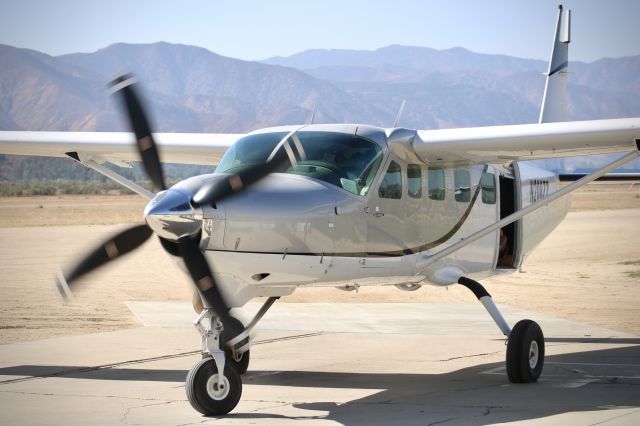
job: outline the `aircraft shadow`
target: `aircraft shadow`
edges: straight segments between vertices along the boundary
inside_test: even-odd
[[[380,390],[365,397],[339,404],[334,401],[292,404],[297,408],[322,413],[300,418],[323,418],[347,425],[382,425],[389,424],[418,425],[448,423],[481,425],[543,418],[570,412],[610,410],[617,408],[640,407],[640,345],[621,348],[548,356],[542,378],[537,384],[508,384],[503,363],[485,364],[443,374],[396,374],[304,372],[290,371],[272,375],[255,372],[245,380],[247,384],[302,387],[349,388]],[[240,418],[277,418],[281,416],[262,413],[238,414],[232,416]]]
[[[293,407],[301,410],[298,416],[287,416],[274,413],[231,413],[228,419],[327,419],[346,425],[378,425],[389,424],[418,425],[446,423],[479,425],[544,418],[570,412],[599,411],[620,408],[640,408],[640,345],[618,348],[547,356],[543,375],[538,383],[517,385],[509,384],[501,362],[475,366],[443,374],[369,373],[322,372],[316,371],[252,371],[242,379],[246,385],[363,390],[367,396],[345,402],[328,401],[308,403],[293,403]],[[134,368],[107,368],[22,365],[0,368],[0,375],[19,377],[0,382],[2,384],[39,377],[58,377],[99,380],[184,382],[187,370],[173,370]],[[345,399],[337,393],[336,400]],[[610,416],[620,415],[618,411]]]

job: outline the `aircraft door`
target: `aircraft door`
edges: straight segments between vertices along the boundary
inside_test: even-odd
[[[499,268],[517,268],[520,263],[522,235],[521,234],[521,219],[501,228],[500,232],[498,262],[496,266]],[[501,175],[499,179],[500,198],[500,220],[515,212],[521,208],[519,189],[519,176],[517,163],[513,161],[512,166],[515,175]]]
[[[405,171],[400,162],[392,158],[386,166],[384,173],[380,176],[368,203],[366,252],[371,260],[377,257],[397,257],[402,255],[405,248],[406,213],[404,188],[406,187]]]

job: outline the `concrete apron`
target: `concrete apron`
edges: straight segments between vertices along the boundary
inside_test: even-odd
[[[417,424],[487,424],[524,421],[540,424],[640,424],[640,339],[626,334],[502,306],[505,317],[512,325],[522,317],[539,321],[547,340],[547,358],[540,382],[530,385],[509,385],[504,368],[505,344],[498,330],[479,304],[276,304],[254,331],[249,373],[243,376],[243,395],[240,404],[226,418],[205,418],[191,408],[186,400],[183,383],[189,368],[199,360],[199,336],[190,324],[195,315],[188,304],[133,302],[127,304],[146,327],[115,332],[59,338],[0,346],[0,424],[240,424],[288,424],[301,419],[311,424]],[[258,309],[258,304],[250,304],[239,314],[247,318]]]

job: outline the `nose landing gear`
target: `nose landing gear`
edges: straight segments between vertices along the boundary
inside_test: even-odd
[[[194,323],[202,338],[202,345],[203,359],[191,368],[187,376],[185,385],[187,398],[194,409],[205,415],[225,415],[235,408],[241,398],[242,390],[242,383],[240,375],[246,372],[249,364],[249,351],[250,347],[249,334],[253,328],[279,297],[270,297],[264,304],[246,327],[238,320],[232,316],[226,325],[229,329],[225,328],[212,309],[203,307]]]
[[[223,415],[229,413],[239,402],[242,391],[242,384],[239,373],[233,366],[226,362],[225,351],[221,349],[220,341],[224,328],[222,323],[215,315],[213,309],[205,308],[194,322],[194,324],[202,336],[203,353],[206,357],[192,367],[187,376],[185,387],[187,398],[194,409],[205,415]]]

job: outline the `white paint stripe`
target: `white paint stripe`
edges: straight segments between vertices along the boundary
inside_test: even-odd
[[[629,379],[631,380],[640,379],[640,376],[627,376],[611,375],[599,376],[589,375],[585,375],[588,377],[598,379]]]
[[[506,369],[506,367],[505,366],[501,366],[499,367],[498,367],[481,372],[478,374],[496,374],[498,373],[503,374],[503,373]]]
[[[595,382],[599,380],[597,379],[583,379],[585,380],[572,381],[564,383],[557,383],[552,385],[552,387],[557,388],[566,388],[573,389],[582,387],[593,382]]]
[[[586,363],[564,362],[545,362],[545,364],[562,365],[571,365],[594,366],[609,366],[632,367],[639,367],[640,369],[640,364],[626,364],[604,363]]]

